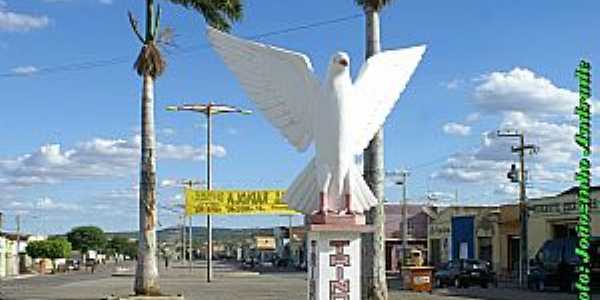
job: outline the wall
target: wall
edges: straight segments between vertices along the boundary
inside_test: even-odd
[[[7,243],[5,238],[1,236],[0,237],[0,278],[2,278],[6,277],[6,259]]]
[[[438,215],[430,223],[428,227],[428,259],[432,262],[432,252],[431,239],[439,239],[440,251],[440,262],[448,262],[450,255],[456,249],[452,249],[451,228],[451,223],[452,217],[459,216],[475,216],[475,236],[474,245],[475,257],[479,258],[479,249],[478,238],[487,237],[492,239],[492,257],[498,257],[494,253],[495,251],[493,238],[496,231],[495,227],[496,217],[494,213],[498,208],[486,206],[472,206],[468,207],[458,206],[454,207],[440,208]]]
[[[15,276],[19,274],[18,258],[17,251],[17,245],[16,241],[11,240],[7,239],[5,256],[6,258],[6,276]]]
[[[494,269],[502,275],[508,275],[509,269],[509,240],[511,236],[520,236],[520,229],[519,210],[517,204],[512,204],[510,205],[502,205],[500,208],[497,225],[498,230],[498,234],[495,235],[495,244],[494,248],[495,252],[495,262]]]
[[[579,218],[576,204],[578,200],[576,190],[571,189],[555,196],[533,199],[529,199],[530,216],[528,222],[528,251],[529,257],[533,257],[546,240],[553,238],[553,225],[558,224],[576,224]],[[596,187],[592,190],[590,199],[594,199],[591,212],[592,220],[592,236],[600,236],[600,207],[597,202],[600,197],[600,189]]]

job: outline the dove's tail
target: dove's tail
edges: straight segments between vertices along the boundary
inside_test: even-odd
[[[314,157],[288,189],[284,196],[284,200],[290,208],[310,215],[319,209],[320,189],[317,178],[317,170]],[[351,210],[357,212],[363,212],[377,204],[377,200],[364,180],[360,171],[357,166],[352,166],[349,171],[348,178],[349,190],[351,194]]]
[[[288,189],[285,194],[283,200],[287,203],[289,207],[295,210],[300,211],[306,214],[311,214],[319,208],[319,192],[320,194],[317,178],[317,169],[315,165],[315,159],[313,158]]]
[[[377,198],[373,194],[371,190],[363,178],[362,174],[358,168],[358,166],[352,166],[349,171],[348,177],[349,176],[351,196],[351,210],[357,212],[361,213],[369,209],[377,204]]]

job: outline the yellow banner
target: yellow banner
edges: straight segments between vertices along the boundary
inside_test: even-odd
[[[247,214],[284,214],[286,215],[297,214],[300,213],[289,208],[287,204],[282,201],[284,190],[256,190],[252,191],[230,190],[197,190],[185,188],[186,215],[211,214],[224,215]]]

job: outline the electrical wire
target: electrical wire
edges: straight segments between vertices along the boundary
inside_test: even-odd
[[[56,66],[43,67],[39,68],[33,73],[20,73],[10,72],[0,73],[0,79],[15,78],[19,78],[44,75],[62,72],[69,72],[80,71],[99,68],[128,63],[132,63],[133,60],[131,56],[119,56],[119,57],[76,63],[65,64]],[[300,31],[345,22],[363,17],[363,14],[355,14],[347,16],[310,23],[257,34],[244,37],[250,39],[258,39]],[[204,44],[199,46],[175,47],[173,51],[168,51],[167,55],[171,57],[209,48],[210,44]]]

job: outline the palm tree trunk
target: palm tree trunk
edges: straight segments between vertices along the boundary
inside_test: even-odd
[[[384,226],[385,222],[384,207],[384,158],[383,127],[375,135],[365,150],[363,155],[364,165],[364,174],[366,181],[379,201],[377,205],[369,210],[367,214],[367,223],[372,224],[375,230],[372,234],[366,235],[364,240],[363,255],[364,260],[363,267],[363,298],[382,300],[388,300],[388,295],[385,268],[385,235]],[[380,36],[379,13],[375,9],[369,8],[365,8],[366,20],[366,59],[380,52]]]
[[[157,248],[156,237],[156,225],[157,219],[155,189],[156,182],[155,149],[154,108],[154,78],[147,74],[143,76],[143,85],[141,106],[142,110],[141,120],[142,124],[141,141],[141,164],[139,198],[139,244],[135,280],[134,291],[136,295],[156,295],[160,294],[158,278],[159,278],[156,257]]]

